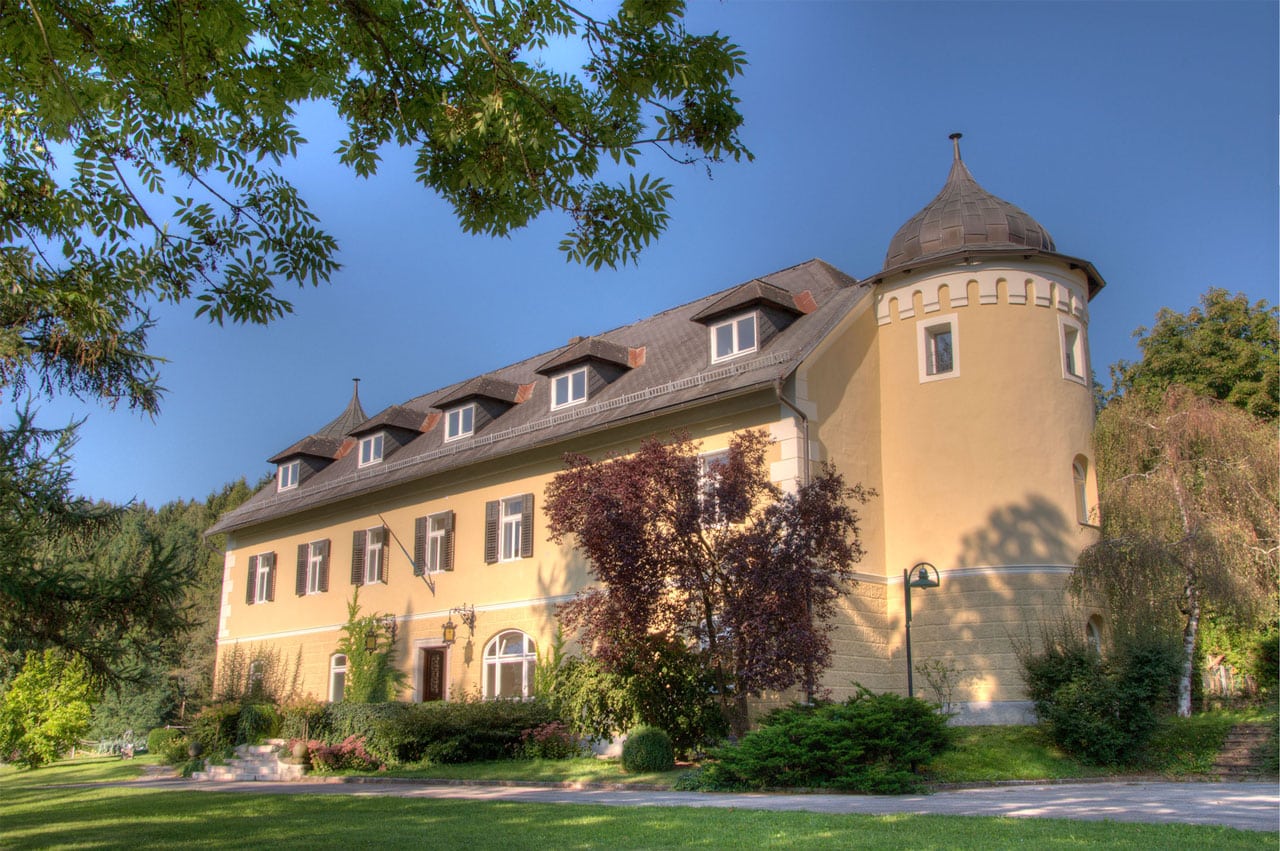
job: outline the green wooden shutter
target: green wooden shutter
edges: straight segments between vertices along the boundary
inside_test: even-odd
[[[454,512],[451,510],[445,513],[445,530],[442,551],[442,569],[448,571],[453,571],[454,555]]]
[[[426,568],[426,543],[428,527],[428,518],[424,516],[415,519],[414,533],[413,572],[416,577],[424,575]]]
[[[522,511],[520,552],[521,558],[528,558],[532,556],[533,550],[533,503],[534,497],[532,493],[523,495],[523,507]]]
[[[258,556],[250,556],[248,564],[248,574],[246,592],[246,604],[253,605],[255,602],[256,577],[258,564]]]
[[[322,592],[327,592],[329,584],[329,559],[330,543],[327,538],[319,544],[321,557],[320,566],[319,589]]]
[[[366,542],[366,530],[358,530],[353,533],[351,574],[351,584],[358,586],[364,583],[364,569]]]
[[[302,596],[306,594],[307,588],[307,571],[309,562],[310,548],[308,544],[299,544],[297,550],[297,563],[296,584],[295,591],[298,596]]]
[[[380,527],[370,530],[371,542],[379,545],[378,549],[380,562],[375,580],[385,584],[388,580],[389,570],[389,553],[390,536],[386,527]]]
[[[485,513],[485,524],[484,555],[486,564],[492,564],[498,562],[498,534],[500,502],[495,500],[486,502]]]
[[[274,601],[276,582],[276,553],[271,553],[261,557],[265,560],[268,571],[267,601]]]

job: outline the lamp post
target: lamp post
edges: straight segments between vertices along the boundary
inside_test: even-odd
[[[914,697],[913,682],[913,671],[911,637],[912,604],[911,599],[911,588],[918,588],[922,589],[940,587],[940,578],[937,568],[926,562],[919,562],[909,570],[904,570],[905,626],[908,688],[908,697]]]

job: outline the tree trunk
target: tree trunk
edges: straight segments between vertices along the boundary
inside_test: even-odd
[[[1183,649],[1182,670],[1179,678],[1177,712],[1180,717],[1190,717],[1191,711],[1192,679],[1194,664],[1194,656],[1200,613],[1198,594],[1189,582],[1186,589],[1187,603],[1187,620],[1183,633]]]

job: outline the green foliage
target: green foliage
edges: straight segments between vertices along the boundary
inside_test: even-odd
[[[223,654],[214,695],[218,701],[227,702],[264,703],[279,704],[295,698],[298,694],[301,675],[301,647],[292,663],[282,659],[278,649],[269,645],[258,645],[251,652],[238,644]]]
[[[543,701],[468,701],[410,704],[398,704],[396,711],[388,713],[374,724],[369,740],[370,749],[394,762],[407,763],[425,761],[444,764],[510,758],[520,755],[525,731],[537,728],[558,720],[553,709]]]
[[[593,658],[562,657],[540,667],[545,698],[577,734],[595,741],[608,740],[637,725],[655,726],[668,732],[677,751],[683,753],[719,742],[729,730],[715,693],[713,678],[701,656],[677,643],[656,637],[612,671]]]
[[[1225,401],[1257,417],[1273,421],[1280,415],[1280,340],[1277,335],[1278,309],[1263,300],[1251,304],[1242,292],[1232,296],[1222,288],[1210,288],[1200,299],[1202,305],[1183,314],[1164,307],[1158,312],[1155,327],[1135,330],[1144,357],[1136,363],[1122,361],[1112,366],[1112,394],[1162,394],[1174,385],[1183,385],[1198,394]]]
[[[1173,707],[1181,653],[1177,643],[1158,633],[1125,637],[1105,659],[1072,632],[1064,631],[1056,636],[1048,636],[1042,650],[1032,651],[1024,648],[1018,652],[1029,694],[1052,740],[1066,751],[1093,765],[1123,765],[1137,760],[1157,726],[1162,711],[1167,713]]]
[[[311,698],[302,698],[284,703],[280,708],[280,737],[289,740],[309,740],[313,738],[324,738],[330,728],[328,717],[327,703]]]
[[[674,767],[674,753],[671,739],[666,732],[658,728],[649,726],[640,726],[629,732],[622,749],[621,762],[624,770],[630,773],[643,773],[668,771]]]
[[[705,769],[703,781],[719,788],[757,788],[776,787],[828,788],[867,793],[895,794],[919,791],[923,780],[915,768],[945,750],[950,743],[945,719],[933,704],[889,693],[874,695],[861,687],[855,696],[843,702],[793,706],[773,711],[735,746],[727,746],[712,753],[717,760]]]
[[[272,737],[279,731],[280,717],[274,706],[268,703],[246,703],[241,706],[237,720],[236,737],[236,744],[258,744],[264,739]]]
[[[1259,689],[1268,694],[1275,696],[1280,679],[1280,630],[1273,628],[1271,630],[1257,638],[1253,648],[1252,673]]]
[[[87,667],[83,662],[55,650],[28,654],[21,670],[0,697],[0,760],[19,762],[34,768],[57,760],[87,732],[94,693],[89,681]]]
[[[172,728],[157,727],[149,731],[147,738],[147,749],[148,753],[160,754],[174,741],[183,737],[182,731]]]
[[[405,686],[406,676],[394,663],[394,633],[388,622],[388,617],[381,615],[360,616],[358,586],[348,604],[348,620],[342,629],[342,635],[337,650],[347,656],[347,671],[342,700],[351,703],[378,703],[396,699]],[[375,650],[367,649],[371,638],[375,644]]]
[[[202,709],[193,720],[189,735],[192,740],[199,742],[206,754],[216,754],[232,748],[239,743],[238,738],[240,730],[240,715],[241,705],[237,702],[217,702],[209,705]]]

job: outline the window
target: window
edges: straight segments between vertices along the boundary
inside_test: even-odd
[[[535,643],[529,636],[517,630],[509,630],[498,635],[487,644],[484,653],[484,696],[489,699],[524,699],[530,696],[534,671],[537,659]]]
[[[448,411],[446,418],[446,429],[444,441],[452,441],[473,434],[474,430],[475,412],[474,403]]]
[[[328,592],[329,568],[328,562],[329,550],[329,540],[298,545],[297,563],[296,592],[298,596]]]
[[[557,376],[552,381],[552,396],[551,409],[553,410],[578,404],[584,402],[587,397],[587,369],[585,366]]]
[[[1090,523],[1090,512],[1087,475],[1088,463],[1086,459],[1078,455],[1072,465],[1073,489],[1078,522],[1082,524]]]
[[[754,313],[711,325],[712,361],[718,362],[756,351],[757,347],[757,334],[756,317]]]
[[[278,490],[283,491],[295,488],[299,484],[300,460],[295,460],[286,464],[281,464],[278,469]]]
[[[347,669],[347,657],[343,654],[334,654],[331,658],[329,681],[329,701],[337,702],[343,699]]]
[[[414,573],[419,576],[428,573],[453,570],[453,536],[454,514],[451,510],[416,519],[415,527]]]
[[[384,444],[384,433],[378,433],[360,439],[358,467],[363,467],[380,462],[383,458]]]
[[[918,332],[919,379],[923,382],[955,377],[959,375],[958,339],[958,326],[954,314],[920,322],[917,326]]]
[[[486,502],[485,551],[485,562],[489,564],[531,557],[533,546],[533,493]]]
[[[703,523],[712,524],[725,522],[724,508],[721,504],[719,491],[720,475],[729,462],[729,450],[724,450],[699,456],[699,504],[702,510]]]
[[[1060,318],[1063,367],[1063,377],[1086,384],[1087,368],[1082,328],[1072,320]]]
[[[1087,647],[1095,654],[1100,655],[1102,650],[1101,619],[1098,615],[1094,615],[1086,622],[1086,637]]]
[[[274,600],[275,578],[275,553],[265,553],[249,557],[246,587],[246,603],[251,605],[268,602]]]
[[[265,662],[262,660],[255,660],[250,663],[248,671],[248,696],[253,699],[259,699],[263,698],[265,670]]]
[[[356,585],[372,584],[386,581],[386,574],[384,568],[384,542],[386,538],[386,530],[382,526],[366,530],[358,530],[353,533],[351,584]]]

